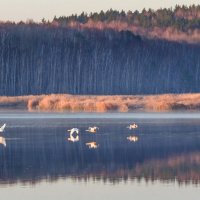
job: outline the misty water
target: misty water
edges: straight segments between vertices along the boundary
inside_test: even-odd
[[[51,200],[78,199],[142,199],[198,199],[200,194],[200,113],[126,113],[122,114],[118,113],[100,114],[80,113],[33,113],[4,111],[0,113],[0,124],[7,123],[5,132],[0,133],[1,141],[4,137],[6,145],[0,143],[0,190],[1,198],[5,200],[13,199],[17,200],[30,199],[47,199]],[[68,141],[69,133],[67,130],[75,127],[80,130],[79,137],[80,141],[72,143]],[[85,131],[89,126],[99,126],[99,131],[95,134],[89,133]],[[134,130],[130,130],[125,127],[134,122],[138,124],[138,128]],[[90,148],[85,144],[89,142],[96,142],[99,146],[95,149]],[[127,136],[135,136],[139,139],[133,143],[127,140]]]

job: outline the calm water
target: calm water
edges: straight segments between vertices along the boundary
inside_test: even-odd
[[[104,199],[108,200],[113,199],[170,199],[190,199],[194,200],[199,199],[200,191],[200,114],[196,113],[190,113],[144,114],[140,113],[132,114],[72,114],[50,113],[5,113],[0,113],[0,124],[7,123],[6,131],[0,134],[1,138],[5,138],[6,147],[0,143],[0,190],[1,198],[5,200],[16,199],[14,200],[43,199],[56,200],[73,199]],[[80,141],[73,143],[67,140],[69,134],[67,130],[74,127],[80,128]],[[85,131],[88,127],[95,125],[101,128],[97,134],[92,134]],[[130,130],[126,128],[133,121],[137,123],[139,128],[135,130]],[[86,143],[95,141],[99,146],[95,149],[89,149]],[[134,142],[127,141],[127,136],[138,136],[138,141]]]

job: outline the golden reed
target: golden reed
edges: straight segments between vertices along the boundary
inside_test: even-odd
[[[38,110],[41,111],[59,111],[82,112],[105,112],[116,111],[120,112],[139,111],[153,111],[157,112],[162,111],[185,110],[200,110],[200,94],[199,93],[195,94],[174,94],[152,95],[118,95],[106,96],[84,95],[79,95],[57,94],[46,95],[30,96],[22,96],[12,97],[0,96],[0,108],[25,109],[32,111]]]

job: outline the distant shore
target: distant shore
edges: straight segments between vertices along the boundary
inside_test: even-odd
[[[173,94],[151,95],[118,95],[106,96],[84,95],[76,95],[60,94],[42,95],[18,96],[14,97],[0,96],[0,109],[21,109],[31,111],[57,111],[80,112],[113,112],[111,111],[120,112],[130,112],[134,111],[149,112],[177,111],[185,111],[189,110],[194,111],[200,111],[200,93],[194,94]]]

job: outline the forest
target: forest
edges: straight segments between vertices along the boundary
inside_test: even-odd
[[[122,30],[126,30],[130,31],[135,34],[150,38],[155,38],[164,39],[172,41],[182,41],[190,43],[195,43],[200,42],[200,5],[182,6],[177,5],[175,8],[165,8],[156,10],[148,9],[149,10],[144,9],[140,12],[136,10],[137,11],[131,11],[131,10],[127,12],[114,10],[102,11],[98,13],[92,13],[88,14],[83,12],[79,15],[64,16],[58,17],[55,16],[51,24],[56,26],[81,28],[91,28],[102,29],[109,28],[120,31]],[[43,19],[43,24],[46,21]]]
[[[126,12],[122,10],[122,11],[113,10],[111,9],[107,11],[102,11],[98,13],[97,12],[88,14],[83,12],[79,15],[64,16],[58,17],[55,16],[53,22],[57,22],[61,26],[67,26],[72,22],[76,22],[84,24],[91,20],[95,22],[103,22],[108,23],[113,21],[120,22],[125,22],[131,25],[136,25],[145,28],[162,27],[160,28],[172,27],[182,31],[186,31],[189,29],[200,29],[200,5],[194,6],[196,5],[188,6],[190,7],[185,6],[181,6],[177,5],[174,9],[170,8],[159,9],[157,10],[148,9],[148,10],[144,9],[140,12],[136,10],[137,11],[131,11]]]
[[[95,29],[76,29],[68,27],[59,27],[37,24],[2,24],[0,28],[0,95],[16,96],[17,95],[29,95],[58,93],[79,94],[110,95],[119,94],[124,95],[174,93],[181,93],[200,92],[200,44],[195,44],[181,43],[155,39],[149,39],[136,35],[129,31],[117,31],[110,29],[101,30]]]

